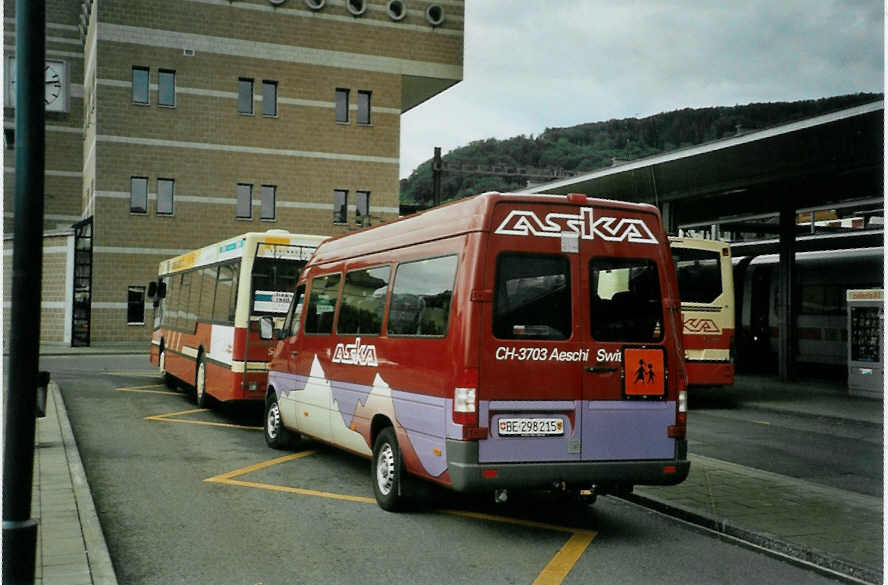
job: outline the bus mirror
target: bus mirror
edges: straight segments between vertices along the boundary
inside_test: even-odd
[[[166,297],[167,288],[166,283],[161,281],[158,285],[158,296],[162,299]]]
[[[148,298],[154,298],[157,293],[157,281],[153,281],[148,284],[148,288],[147,293]]]
[[[262,316],[259,321],[259,333],[260,339],[265,340],[272,340],[274,333],[274,323],[272,318],[268,316]]]

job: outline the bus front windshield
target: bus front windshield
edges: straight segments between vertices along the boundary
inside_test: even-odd
[[[251,314],[256,315],[286,315],[302,269],[306,262],[298,260],[263,258],[255,258],[252,277],[253,303]]]

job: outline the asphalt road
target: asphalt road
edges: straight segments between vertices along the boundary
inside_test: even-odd
[[[120,584],[279,584],[500,583],[504,584],[673,583],[831,583],[829,579],[619,500],[603,497],[592,507],[571,506],[547,494],[528,494],[503,507],[484,500],[429,489],[418,508],[402,514],[385,513],[374,503],[367,461],[305,440],[292,453],[268,450],[260,432],[261,412],[257,409],[198,411],[183,393],[172,393],[160,385],[145,356],[42,358],[40,367],[50,370],[61,388]]]

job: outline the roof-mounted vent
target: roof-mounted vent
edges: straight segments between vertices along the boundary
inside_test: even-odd
[[[346,0],[346,5],[348,10],[353,16],[357,17],[362,15],[366,12],[367,8],[367,4],[366,0]]]
[[[445,18],[444,11],[441,5],[437,4],[430,4],[426,10],[426,19],[433,27],[437,27],[443,24]]]
[[[407,11],[406,6],[403,0],[390,0],[387,5],[387,11],[390,18],[395,21],[401,21],[406,17]]]

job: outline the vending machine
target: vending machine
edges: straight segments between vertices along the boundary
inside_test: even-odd
[[[882,399],[884,392],[884,361],[883,338],[884,314],[884,291],[880,289],[867,289],[865,290],[848,290],[846,294],[848,321],[848,388],[851,395]]]

